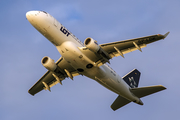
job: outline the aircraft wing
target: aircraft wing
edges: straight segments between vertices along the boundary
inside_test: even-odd
[[[47,71],[34,85],[30,88],[28,92],[32,95],[34,95],[44,89],[47,90],[47,87],[43,84],[45,83],[50,88],[58,83],[59,83],[52,74],[51,71]],[[56,63],[59,67],[60,69],[64,71],[64,69],[69,70],[67,71],[72,72],[70,73],[74,76],[76,76],[80,74],[66,62],[68,61],[66,61],[61,57]],[[60,80],[61,81],[65,79],[67,77],[68,77],[66,73],[64,72],[60,73],[59,72],[58,76]]]
[[[161,35],[161,34],[154,35],[143,37],[132,39],[121,41],[115,42],[104,44],[102,44],[100,45],[103,50],[107,52],[110,56],[112,58],[116,56],[116,57],[122,55],[120,56],[124,57],[124,54],[137,50],[140,50],[141,52],[141,48],[146,47],[147,44],[163,39],[170,33],[168,31],[165,35]]]

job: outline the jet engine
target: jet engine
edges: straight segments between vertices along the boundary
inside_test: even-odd
[[[57,66],[53,59],[52,59],[49,57],[46,56],[42,58],[41,62],[43,66],[47,69],[52,72],[52,74],[57,81],[62,85],[62,81],[61,83],[62,79],[61,81],[59,77],[58,78],[58,74],[63,73],[61,69]],[[50,91],[50,89],[48,85],[44,82],[43,81],[44,86]]]
[[[93,40],[95,39],[90,38],[86,38],[84,42],[84,45],[89,49],[94,52],[98,54],[104,58],[106,62],[109,62],[109,58],[110,60],[111,58],[108,54],[108,53],[103,50],[98,44],[97,41]]]
[[[84,42],[84,45],[89,49],[92,51],[97,53],[100,49],[100,47],[97,42],[98,41],[93,40],[95,39],[90,38],[86,38]]]
[[[41,62],[44,67],[50,71],[54,72],[56,70],[57,66],[53,59],[52,59],[49,57],[46,56],[42,58]]]

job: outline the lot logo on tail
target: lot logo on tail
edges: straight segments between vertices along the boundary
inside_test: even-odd
[[[136,69],[133,70],[129,73],[123,77],[124,81],[132,88],[134,88],[138,87],[140,76],[140,72]]]
[[[136,82],[135,82],[133,77],[129,77],[130,86],[131,88],[135,88],[137,86]]]

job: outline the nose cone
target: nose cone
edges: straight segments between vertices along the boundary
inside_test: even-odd
[[[34,17],[38,15],[39,11],[30,11],[26,13],[26,17],[28,20],[29,21],[33,19]]]

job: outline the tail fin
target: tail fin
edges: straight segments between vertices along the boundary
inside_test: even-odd
[[[134,88],[138,87],[140,76],[141,73],[136,69],[133,70],[129,73],[123,77],[124,81],[132,88]]]

